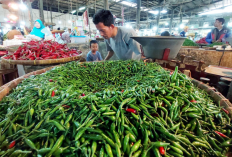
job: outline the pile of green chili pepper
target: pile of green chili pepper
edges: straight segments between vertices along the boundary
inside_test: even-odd
[[[189,39],[185,39],[184,44],[183,42],[183,46],[200,46],[197,44],[193,41]]]
[[[223,45],[225,43],[221,42],[215,42],[207,46],[209,47],[213,47],[217,45]]]
[[[57,157],[61,156],[70,157],[111,157],[115,156],[119,157],[124,156],[132,157],[167,156],[174,156],[178,157],[185,156],[225,156],[230,146],[232,146],[231,139],[231,127],[230,123],[229,112],[213,101],[205,91],[199,89],[192,84],[190,79],[183,74],[178,73],[178,67],[172,72],[167,71],[155,63],[146,63],[128,60],[130,61],[112,61],[104,62],[79,64],[78,62],[71,62],[59,67],[56,67],[49,71],[41,75],[31,76],[18,85],[13,91],[0,102],[0,156],[8,156],[12,157],[17,156],[43,156],[48,157],[53,156]]]

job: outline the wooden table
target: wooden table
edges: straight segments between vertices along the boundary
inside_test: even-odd
[[[223,67],[219,66],[215,66],[211,65],[205,68],[205,73],[220,76],[218,77],[223,77],[232,78],[232,68]],[[230,85],[227,95],[227,100],[228,98],[231,103],[232,101],[232,83],[231,81]]]

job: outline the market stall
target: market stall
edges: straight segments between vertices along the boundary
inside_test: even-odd
[[[230,123],[231,105],[224,97],[217,93],[211,88],[195,80],[192,80],[182,74],[178,73],[178,68],[173,72],[167,71],[154,63],[146,63],[134,61],[109,61],[111,62],[85,63],[71,62],[61,66],[53,67],[41,70],[28,74],[13,81],[2,87],[1,92],[1,115],[6,115],[1,119],[2,132],[1,141],[5,141],[0,153],[7,155],[17,153],[13,151],[20,148],[19,154],[39,154],[45,156],[51,156],[75,154],[92,155],[100,156],[105,153],[111,156],[139,156],[151,154],[160,155],[187,155],[191,156],[197,154],[201,155],[206,154],[217,155],[226,154],[228,150],[228,142],[230,142],[230,129],[223,127]],[[12,114],[5,114],[10,110]],[[7,149],[12,150],[2,152]]]

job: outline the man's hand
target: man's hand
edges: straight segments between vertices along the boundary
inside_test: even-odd
[[[222,39],[219,39],[215,42],[222,42]]]
[[[114,52],[112,51],[108,51],[108,54],[104,60],[109,60],[114,54]]]

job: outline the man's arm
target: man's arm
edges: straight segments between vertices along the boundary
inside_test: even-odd
[[[207,43],[211,44],[212,42],[211,32],[207,34],[206,39],[205,39]]]
[[[114,54],[114,51],[108,51],[108,55],[106,56],[105,60],[109,60]]]

